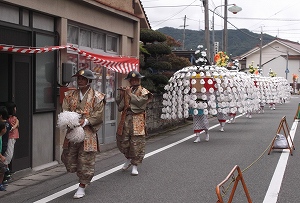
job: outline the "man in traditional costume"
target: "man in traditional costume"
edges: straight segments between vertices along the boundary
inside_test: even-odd
[[[81,114],[80,124],[84,130],[84,141],[78,143],[74,143],[65,138],[63,146],[63,150],[61,158],[68,172],[74,173],[76,172],[79,179],[79,186],[74,196],[75,199],[81,198],[85,196],[85,186],[90,183],[94,175],[96,153],[99,151],[97,133],[103,122],[103,111],[105,104],[105,95],[91,88],[90,84],[95,77],[92,71],[85,69],[81,69],[74,75],[71,77],[77,77],[77,83],[78,89],[66,91],[62,106],[63,111],[72,111]],[[70,128],[67,132],[70,132]]]
[[[122,87],[119,88],[119,94],[116,99],[118,107],[118,111],[121,112],[121,118],[118,126],[116,138],[118,148],[124,155],[127,160],[123,165],[122,170],[126,170],[132,165],[132,170],[131,175],[138,175],[137,165],[141,163],[145,155],[146,131],[145,127],[146,123],[146,106],[151,99],[152,95],[147,89],[143,88],[140,84],[142,76],[139,72],[134,70],[134,71],[129,72],[125,80],[129,80],[130,86]]]

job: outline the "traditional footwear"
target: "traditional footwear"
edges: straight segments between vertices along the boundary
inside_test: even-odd
[[[5,186],[8,186],[8,180],[3,180],[2,184]]]
[[[221,132],[224,132],[224,128],[222,126],[220,129]]]
[[[137,166],[135,165],[134,164],[132,170],[131,175],[133,176],[137,176],[138,174]]]
[[[200,141],[200,137],[198,136],[196,140],[195,139],[194,143],[199,143]]]
[[[208,143],[209,139],[209,134],[206,134],[206,137],[205,139]]]
[[[6,187],[2,184],[0,184],[0,191],[6,191]]]
[[[78,199],[84,197],[85,195],[85,188],[79,187],[78,187],[77,191],[74,195],[73,197],[74,199]]]
[[[131,159],[127,159],[127,160],[124,164],[122,168],[123,171],[127,170],[131,165]]]
[[[248,118],[251,119],[252,118],[251,113]]]

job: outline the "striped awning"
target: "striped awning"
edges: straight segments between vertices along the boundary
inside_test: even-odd
[[[139,63],[139,59],[131,57],[115,56],[107,56],[81,50],[71,45],[52,46],[46,47],[34,47],[36,48],[28,47],[20,47],[9,45],[0,45],[0,51],[29,54],[35,54],[48,52],[68,48],[79,53],[78,54],[85,57],[93,62],[112,70],[121,73],[126,74],[133,70],[138,70]]]

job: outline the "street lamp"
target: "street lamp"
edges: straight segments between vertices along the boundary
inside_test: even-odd
[[[242,10],[242,8],[237,6],[234,4],[226,4],[228,5],[224,4],[226,5],[220,5],[214,8],[216,9],[212,10],[214,11],[210,10],[211,11],[213,12],[212,21],[212,27],[213,43],[213,57],[212,57],[213,59],[216,53],[215,50],[215,40],[214,25],[214,18],[215,10],[220,7],[223,6],[228,6],[232,5],[233,6],[227,9],[234,14],[235,14]],[[227,23],[227,19],[223,19],[226,21]],[[223,31],[226,32],[226,30]]]

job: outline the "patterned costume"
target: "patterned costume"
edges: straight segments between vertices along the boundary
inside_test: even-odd
[[[137,165],[142,162],[145,154],[145,139],[146,135],[145,128],[146,121],[145,118],[145,114],[146,106],[150,99],[149,94],[151,94],[149,91],[141,86],[136,87],[138,88],[132,90],[129,100],[131,101],[125,101],[127,100],[126,96],[122,98],[119,95],[116,100],[118,107],[118,111],[121,112],[124,117],[124,121],[120,121],[116,138],[118,147],[120,151],[127,159],[131,159],[131,165]]]
[[[72,173],[77,172],[77,176],[79,177],[79,182],[84,184],[88,184],[91,180],[94,175],[94,169],[96,152],[99,151],[99,148],[97,136],[97,132],[100,128],[103,121],[103,111],[105,103],[105,95],[90,88],[87,91],[85,96],[81,102],[80,99],[80,90],[71,90],[65,93],[65,97],[62,106],[63,111],[73,111],[81,114],[83,118],[88,120],[89,124],[84,126],[85,138],[83,142],[79,143],[71,143],[66,137],[63,145],[62,162],[65,164],[67,171]]]

